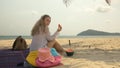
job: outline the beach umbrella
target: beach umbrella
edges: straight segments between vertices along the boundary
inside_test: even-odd
[[[63,0],[64,3],[67,7],[69,5],[72,0]],[[110,7],[111,3],[111,0],[105,0],[105,1]]]

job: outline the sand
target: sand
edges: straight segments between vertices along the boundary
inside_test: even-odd
[[[75,52],[73,56],[72,57],[68,57],[65,55],[63,56],[62,61],[62,62],[64,65],[57,67],[53,67],[56,68],[120,68],[120,36],[119,38],[115,37],[110,37],[112,38],[60,38],[56,40],[64,47],[64,49],[70,48],[68,44],[68,40],[71,40],[72,45],[71,46],[71,47]],[[13,44],[14,40],[0,40],[0,49],[6,49],[11,48],[12,44]],[[28,45],[30,45],[31,41],[31,39],[26,39]]]

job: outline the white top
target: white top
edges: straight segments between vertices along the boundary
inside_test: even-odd
[[[47,33],[40,33],[36,35],[35,34],[32,38],[32,41],[30,47],[30,51],[37,50],[40,48],[47,47],[47,45],[48,41],[53,40],[56,38],[59,33],[57,30],[51,37],[49,30],[48,31]]]

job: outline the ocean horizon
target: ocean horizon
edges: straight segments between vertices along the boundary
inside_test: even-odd
[[[116,37],[114,38],[119,37],[120,39],[120,36],[59,36],[56,38],[109,38],[114,37],[112,38]],[[0,36],[0,40],[8,40],[15,39],[19,36]],[[32,36],[21,36],[25,39],[32,39]]]

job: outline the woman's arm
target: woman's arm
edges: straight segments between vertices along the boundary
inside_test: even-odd
[[[59,32],[57,31],[52,35],[51,36],[50,32],[48,32],[46,37],[47,37],[48,42],[49,41],[56,40],[54,39],[58,36]]]
[[[48,29],[47,38],[48,41],[55,40],[55,39],[59,33],[62,29],[62,27],[59,23],[58,26],[58,28],[56,32],[51,36],[49,31]]]

